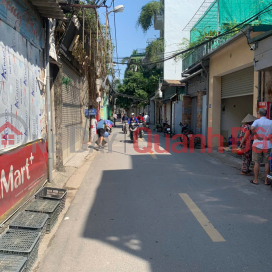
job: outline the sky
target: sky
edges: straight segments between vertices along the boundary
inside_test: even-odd
[[[147,39],[152,38],[159,38],[161,32],[154,30],[153,25],[145,34],[141,28],[136,26],[136,23],[141,10],[141,7],[151,1],[149,0],[115,0],[115,6],[120,5],[124,5],[125,9],[123,13],[116,13],[115,16],[116,21],[117,41],[118,57],[120,58],[120,62],[123,57],[129,57],[134,49],[144,49],[147,45]],[[111,28],[111,32],[113,43],[115,43],[114,30],[114,16],[112,12],[109,16],[109,23]],[[119,65],[120,69],[120,78],[123,79],[126,65]],[[101,9],[100,13],[101,15],[101,20],[105,19],[105,15],[101,14],[106,11]],[[107,0],[107,5],[109,5],[111,1]],[[115,77],[119,77],[118,71]],[[116,51],[113,57],[116,58]],[[118,69],[117,64],[114,68]]]

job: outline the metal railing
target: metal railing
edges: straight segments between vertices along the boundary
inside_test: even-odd
[[[198,63],[204,57],[212,52],[219,47],[226,43],[233,35],[229,35],[221,37],[220,37],[214,40],[203,45],[194,50],[185,57],[182,62],[182,70],[184,73],[184,71]]]

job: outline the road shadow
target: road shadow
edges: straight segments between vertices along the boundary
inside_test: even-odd
[[[149,170],[145,169],[145,163],[147,159],[153,161],[152,156],[141,155],[131,156],[133,163],[133,169],[129,170],[124,170],[104,171],[102,176],[100,185],[96,193],[96,198],[89,214],[83,234],[84,238],[95,239],[101,241],[145,260],[150,264],[150,271],[169,271],[168,268],[173,266],[173,261],[177,267],[176,271],[180,271],[180,257],[179,246],[176,237],[179,237],[179,228],[172,228],[169,223],[177,220],[176,215],[172,212],[166,213],[163,207],[168,207],[169,202],[176,205],[180,205],[180,200],[179,196],[173,197],[169,194],[165,197],[165,193],[157,183],[158,178],[164,180],[168,180],[168,173],[161,169],[155,170],[156,164],[153,165],[149,164]],[[176,251],[173,251],[173,244],[169,244],[169,238],[176,246]],[[147,175],[154,166],[154,172],[152,176]],[[161,220],[161,213],[165,214],[163,220]]]
[[[141,259],[149,264],[149,271],[156,272],[175,271],[242,271],[244,267],[254,267],[251,271],[262,271],[255,266],[258,262],[260,255],[252,256],[250,260],[241,262],[241,256],[247,256],[253,245],[261,246],[264,242],[261,232],[255,233],[257,224],[268,231],[270,227],[265,218],[271,218],[270,210],[261,215],[257,204],[260,200],[257,194],[250,195],[252,204],[248,209],[248,198],[243,198],[243,194],[251,194],[250,185],[238,176],[236,170],[211,160],[204,154],[197,152],[193,154],[156,154],[156,159],[147,154],[130,155],[131,169],[103,171],[100,183],[96,192],[96,196],[84,225],[82,237],[98,241]],[[214,243],[195,219],[186,205],[180,197],[178,193],[187,193],[198,206],[227,241],[227,243]],[[254,232],[254,236],[244,234],[244,226],[239,229],[231,230],[230,224],[241,226],[245,224],[248,233]],[[127,264],[124,259],[124,265],[117,263],[123,272]],[[165,146],[165,141],[160,141],[160,150]],[[233,265],[229,267],[229,255],[232,259]],[[136,267],[132,267],[126,271],[137,271]],[[233,254],[234,247],[239,254]],[[237,209],[244,202],[243,208]],[[171,144],[177,142],[170,139]],[[239,239],[244,235],[243,242]],[[264,257],[261,262],[265,263]],[[229,199],[230,194],[234,196]],[[251,208],[255,205],[256,209]]]

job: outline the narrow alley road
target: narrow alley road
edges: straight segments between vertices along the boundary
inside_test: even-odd
[[[224,165],[205,154],[201,154],[199,150],[193,154],[138,154],[130,141],[124,142],[124,136],[121,132],[121,126],[118,122],[118,128],[114,129],[115,138],[110,152],[106,149],[98,154],[66,215],[69,219],[62,222],[38,270],[40,272],[75,272],[80,271],[93,272],[117,272],[216,271],[272,271],[272,262],[270,256],[272,235],[271,230],[272,208],[272,193],[270,187],[261,184],[257,186],[251,185],[245,177],[240,176],[238,170]],[[161,149],[164,145],[165,138],[160,134]],[[146,139],[139,142],[140,147],[146,145]]]

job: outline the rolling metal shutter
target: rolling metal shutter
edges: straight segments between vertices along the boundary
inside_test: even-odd
[[[89,140],[89,133],[90,123],[90,119],[89,117],[87,118],[86,119],[85,114],[83,114],[85,109],[88,109],[89,105],[89,86],[87,78],[83,78],[82,85],[83,83],[83,95],[82,93],[83,100],[82,98],[83,104],[83,113],[82,111],[83,117],[83,133],[82,138],[84,143],[88,142]]]
[[[254,67],[250,67],[227,75],[226,76],[222,76],[221,81],[222,88],[221,89],[221,98],[228,98],[241,96],[248,95],[252,95],[254,90]]]
[[[62,112],[62,140],[63,156],[63,160],[67,159],[70,155],[81,148],[81,129],[82,125],[81,110],[81,102],[80,104],[81,91],[80,86],[81,78],[79,74],[65,63],[65,61],[62,61],[63,67],[63,75],[62,94],[63,103]],[[67,83],[65,85],[65,79]]]

